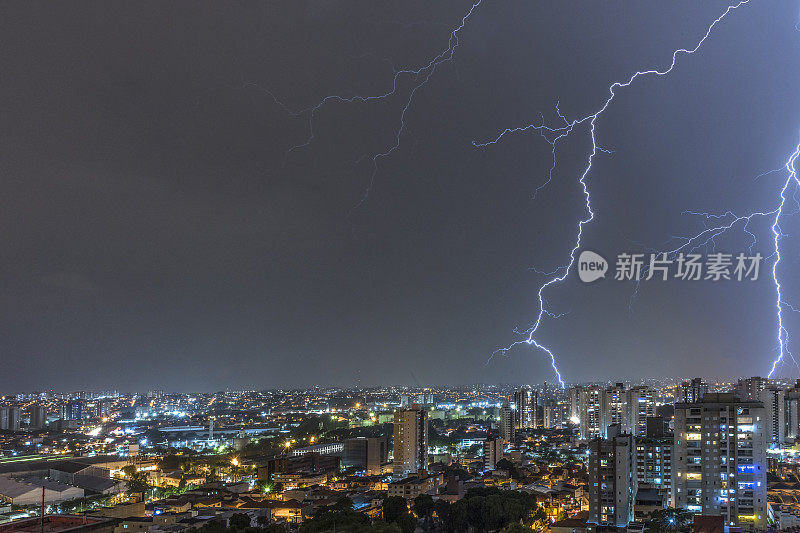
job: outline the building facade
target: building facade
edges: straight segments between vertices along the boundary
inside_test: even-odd
[[[636,460],[634,438],[627,434],[619,434],[619,426],[611,426],[608,439],[595,438],[590,443],[589,470],[589,515],[588,522],[602,526],[625,527],[634,520],[634,502],[637,491]]]
[[[499,410],[499,429],[501,438],[508,442],[514,443],[516,434],[516,415],[514,409],[506,402]]]
[[[411,473],[416,473],[420,470],[425,470],[428,466],[428,414],[426,410],[418,406],[412,406],[411,408],[401,409],[395,412],[394,419],[394,435],[393,472],[395,477],[405,477]]]
[[[767,488],[766,483],[767,463],[766,454],[767,442],[764,405],[760,402],[739,399],[732,393],[705,393],[699,402],[679,403],[675,405],[675,433],[673,457],[673,500],[676,506],[702,515],[723,515],[726,525],[740,527],[749,530],[764,530],[767,524]]]

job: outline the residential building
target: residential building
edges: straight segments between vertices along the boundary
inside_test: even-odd
[[[677,389],[676,396],[678,402],[687,403],[691,403],[700,401],[704,394],[708,392],[708,385],[700,378],[693,378],[692,380],[683,382]]]
[[[30,425],[32,429],[41,429],[45,428],[47,422],[46,417],[46,410],[45,406],[41,405],[34,405],[31,409],[31,421]]]
[[[393,482],[388,485],[388,497],[399,496],[411,501],[420,494],[431,493],[445,483],[443,474],[429,475],[426,471],[422,470],[418,474]]]
[[[577,414],[580,438],[585,439],[594,438],[599,436],[604,432],[602,410],[604,391],[598,386],[592,386],[590,387],[578,387],[577,394],[578,401]]]
[[[739,379],[735,388],[735,392],[739,398],[749,400],[760,400],[760,393],[770,385],[770,380],[762,377],[751,377],[744,379]]]
[[[759,391],[757,399],[764,404],[765,412],[765,431],[768,448],[776,448],[781,446],[785,443],[786,439],[787,420],[786,415],[786,392],[776,387],[768,387]]]
[[[673,501],[676,507],[705,515],[722,515],[726,525],[751,530],[764,530],[767,525],[767,488],[766,483],[767,461],[766,411],[762,402],[741,399],[732,393],[705,393],[699,402],[679,403],[675,405],[675,433],[673,457]]]
[[[636,436],[645,436],[647,433],[647,418],[655,416],[655,393],[651,388],[638,386],[640,387],[633,387],[626,392],[625,398],[627,418],[625,427],[626,431]]]
[[[636,459],[634,439],[632,435],[620,433],[620,427],[616,425],[607,430],[608,439],[598,437],[590,441],[589,470],[589,515],[588,522],[602,526],[625,527],[634,520],[634,501],[637,490]]]
[[[484,470],[494,470],[498,461],[500,461],[503,457],[504,439],[490,436],[483,443]]]
[[[511,443],[515,442],[516,432],[516,417],[515,412],[507,402],[499,409],[499,426],[501,438]]]
[[[524,429],[535,428],[540,425],[538,419],[537,413],[538,403],[538,392],[533,390],[528,386],[524,386],[513,394],[513,398],[515,413],[515,429]]]
[[[672,490],[672,465],[673,437],[645,437],[635,437],[636,451],[636,469],[637,485],[640,491],[644,488],[656,490],[659,494],[663,494],[667,498],[671,497]]]
[[[428,467],[428,412],[417,404],[410,408],[396,410],[394,417],[394,438],[393,461],[393,473],[396,478],[406,477],[409,473],[413,473]]]

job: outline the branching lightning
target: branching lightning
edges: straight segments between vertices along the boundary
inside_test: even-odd
[[[369,103],[387,99],[396,95],[401,91],[400,84],[401,79],[408,78],[412,80],[407,98],[400,112],[399,123],[392,142],[381,151],[361,157],[359,161],[367,157],[372,161],[372,170],[368,184],[363,195],[352,209],[356,209],[366,201],[373,186],[378,167],[379,160],[389,156],[399,148],[402,135],[406,128],[406,116],[418,91],[427,84],[439,66],[452,60],[456,50],[460,46],[459,34],[475,11],[481,4],[483,0],[477,0],[460,20],[460,24],[451,31],[447,47],[423,65],[416,68],[395,69],[390,90],[374,95],[353,95],[349,96],[335,95],[326,96],[313,106],[296,111],[291,109],[279,99],[273,92],[250,83],[244,85],[253,87],[268,94],[272,100],[290,115],[297,117],[308,116],[308,136],[304,142],[290,147],[287,154],[311,145],[315,139],[314,125],[317,114],[324,106],[334,103]]]
[[[550,310],[545,294],[548,289],[566,280],[572,269],[582,243],[584,227],[596,218],[587,181],[598,152],[612,153],[599,145],[596,136],[597,122],[616,98],[619,90],[630,86],[635,80],[647,76],[666,76],[675,69],[680,56],[693,54],[698,51],[723,19],[751,0],[741,0],[731,5],[707,27],[706,32],[693,48],[681,48],[672,52],[671,61],[666,68],[637,71],[626,80],[613,82],[608,88],[608,96],[594,113],[570,121],[561,111],[558,102],[555,107],[559,122],[553,125],[546,124],[543,115],[538,122],[506,129],[490,140],[472,143],[476,148],[485,148],[498,143],[507,136],[518,133],[535,132],[552,147],[552,162],[545,180],[534,191],[533,198],[551,183],[558,163],[557,154],[560,142],[573,134],[577,128],[586,129],[592,146],[586,155],[586,164],[578,178],[585,204],[585,215],[577,221],[575,240],[565,263],[549,272],[534,271],[548,279],[537,290],[538,312],[532,325],[523,331],[513,330],[523,338],[494,352],[487,363],[497,354],[505,354],[519,345],[534,346],[547,354],[560,385],[566,387],[558,367],[554,351],[537,339],[545,317],[557,319],[563,315]],[[758,241],[756,235],[747,226],[756,218],[771,220],[772,254],[765,259],[772,260],[771,277],[776,290],[777,341],[778,353],[769,373],[770,378],[786,357],[794,358],[788,347],[789,335],[784,323],[783,311],[800,312],[800,308],[792,305],[784,299],[778,271],[781,260],[780,242],[784,236],[780,225],[782,217],[792,214],[784,211],[789,197],[789,189],[794,188],[791,198],[800,210],[797,194],[800,188],[796,165],[800,150],[799,144],[782,167],[765,172],[754,178],[758,180],[779,172],[787,172],[779,192],[777,208],[742,215],[729,211],[719,214],[686,211],[685,214],[703,217],[704,230],[689,237],[672,237],[679,245],[663,252],[673,256],[705,246],[714,246],[716,238],[737,227],[751,237],[750,250]],[[328,104],[369,103],[388,99],[401,93],[404,79],[410,81],[392,142],[378,152],[361,156],[372,161],[372,168],[369,181],[363,196],[354,208],[366,201],[375,181],[379,160],[389,156],[400,147],[401,138],[406,128],[406,116],[418,91],[427,84],[439,66],[451,60],[460,44],[459,34],[483,0],[477,0],[451,32],[446,48],[427,62],[416,68],[393,69],[392,86],[383,93],[372,95],[327,95],[313,106],[294,111],[268,90],[249,84],[266,93],[291,116],[308,118],[308,135],[304,141],[289,148],[287,155],[310,145],[315,141],[315,121],[320,110]],[[638,293],[638,284],[633,297]]]
[[[796,361],[788,346],[789,334],[784,324],[783,317],[784,310],[798,312],[797,308],[783,298],[782,286],[778,273],[778,268],[781,261],[781,253],[780,242],[785,235],[780,226],[782,217],[797,213],[797,209],[790,214],[785,211],[789,189],[794,188],[792,199],[798,205],[796,194],[800,189],[800,180],[797,174],[796,164],[800,151],[799,143],[782,168],[774,169],[757,176],[757,178],[785,170],[787,174],[779,190],[777,207],[768,211],[754,211],[745,215],[738,215],[730,211],[719,214],[687,211],[683,213],[703,217],[706,221],[714,220],[716,225],[706,226],[704,230],[692,236],[678,238],[683,242],[680,246],[665,252],[669,256],[674,256],[679,253],[694,251],[701,247],[715,244],[713,240],[738,226],[751,237],[750,251],[757,242],[757,236],[748,229],[748,225],[755,218],[765,218],[772,221],[770,228],[772,235],[772,254],[765,259],[773,259],[770,273],[776,296],[775,303],[777,323],[776,333],[778,354],[771,366],[768,376],[770,379],[787,356],[797,365]]]
[[[742,0],[735,4],[728,6],[726,10],[708,26],[706,33],[692,49],[683,48],[673,51],[671,64],[664,70],[652,69],[636,72],[626,81],[616,81],[609,86],[609,96],[597,111],[581,118],[570,121],[555,107],[559,117],[564,123],[559,126],[546,126],[544,122],[506,129],[493,139],[485,142],[474,142],[475,147],[486,147],[499,142],[507,135],[529,131],[536,131],[550,143],[553,149],[553,165],[544,184],[537,189],[536,194],[551,181],[557,159],[556,154],[558,142],[571,134],[577,126],[587,123],[592,147],[587,157],[587,164],[580,176],[579,180],[585,201],[586,216],[578,221],[576,239],[568,257],[568,262],[555,270],[553,276],[541,285],[537,293],[539,308],[538,314],[533,324],[525,333],[524,338],[494,352],[489,360],[497,354],[504,354],[515,347],[524,344],[533,346],[543,351],[549,356],[552,367],[562,388],[565,384],[556,363],[556,357],[552,350],[538,341],[537,336],[544,317],[554,315],[547,308],[543,294],[548,288],[565,281],[575,263],[576,253],[581,248],[583,227],[593,221],[595,216],[591,203],[591,198],[586,179],[590,172],[597,153],[604,150],[599,147],[596,138],[596,124],[599,117],[606,111],[617,95],[617,90],[628,87],[638,78],[650,75],[664,76],[670,73],[676,66],[679,54],[691,55],[695,53],[709,37],[715,26],[734,10],[749,2],[749,0]],[[784,352],[784,341],[785,336],[781,336],[781,358]],[[779,323],[781,323],[780,308],[779,304]],[[777,290],[780,294],[780,284]]]

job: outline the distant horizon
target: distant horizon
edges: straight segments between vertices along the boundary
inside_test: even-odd
[[[210,390],[181,390],[158,387],[136,391],[126,391],[119,388],[110,388],[46,389],[21,391],[2,393],[0,397],[8,397],[18,395],[49,394],[72,394],[85,393],[98,394],[115,392],[121,395],[145,395],[155,392],[162,392],[166,394],[210,394],[252,392],[286,392],[320,390],[340,390],[345,391],[387,389],[395,388],[402,390],[445,389],[458,389],[474,387],[485,388],[495,387],[500,388],[516,388],[526,386],[540,387],[547,384],[548,388],[561,389],[554,381],[542,381],[541,382],[517,383],[512,382],[447,384],[427,385],[371,385],[351,386],[327,385],[312,385],[305,387],[229,388]],[[571,387],[583,385],[594,385],[619,383],[632,384],[643,382],[655,382],[665,385],[669,382],[676,384],[699,377],[709,384],[720,383],[735,383],[739,380],[756,377],[768,379],[764,376],[755,376],[747,375],[731,377],[710,377],[698,375],[689,376],[647,377],[631,379],[618,379],[572,382],[567,381],[565,390]],[[800,378],[792,378],[774,377],[769,380],[792,384]]]

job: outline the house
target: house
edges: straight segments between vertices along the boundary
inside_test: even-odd
[[[557,521],[550,524],[550,533],[589,533],[594,526],[589,524],[585,520],[573,518],[569,518]]]
[[[417,496],[424,493],[428,493],[437,489],[444,484],[444,478],[443,474],[429,475],[422,470],[418,475],[408,477],[399,481],[392,482],[388,486],[388,496],[400,496],[409,499],[413,499]]]

